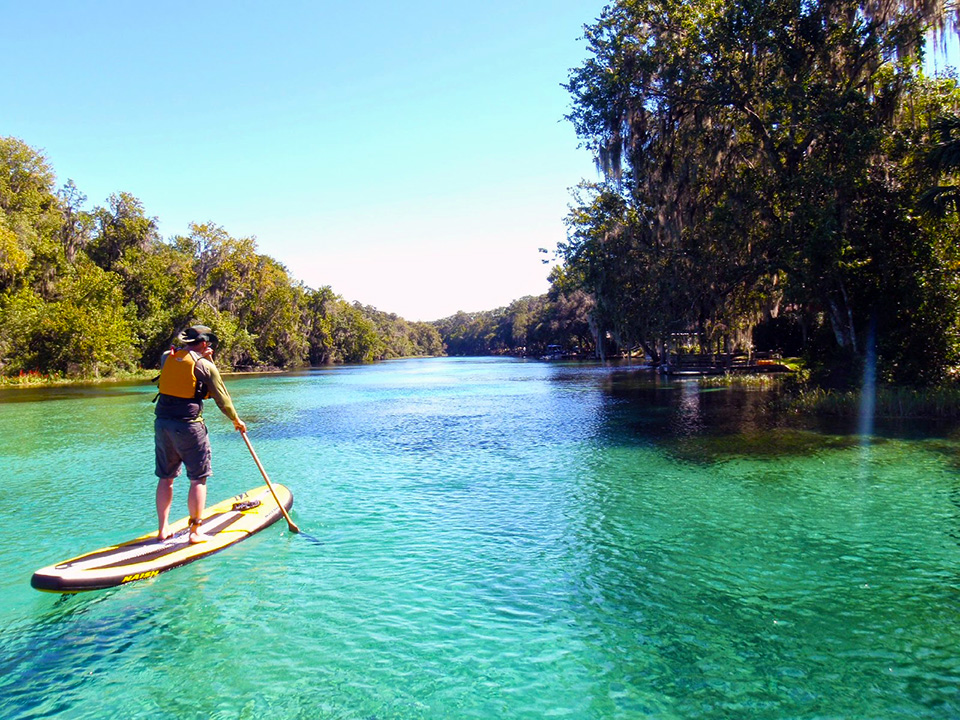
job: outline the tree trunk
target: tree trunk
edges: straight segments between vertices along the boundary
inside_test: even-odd
[[[840,347],[852,349],[854,353],[858,352],[852,309],[849,304],[848,297],[844,286],[841,281],[840,286],[842,301],[839,305],[834,296],[828,299],[831,325],[838,343]]]

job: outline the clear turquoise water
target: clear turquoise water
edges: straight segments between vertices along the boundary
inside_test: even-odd
[[[294,489],[296,523],[323,545],[290,534],[283,522],[218,555],[127,588],[62,597],[32,591],[28,579],[36,568],[154,527],[150,387],[28,390],[0,394],[0,718],[954,718],[960,715],[960,444],[952,432],[898,428],[865,442],[853,435],[767,421],[755,411],[762,395],[645,380],[631,370],[502,360],[436,358],[227,381],[271,479]],[[214,448],[213,501],[263,482],[239,436],[215,410],[207,412]],[[174,513],[185,515],[186,482],[179,480]]]

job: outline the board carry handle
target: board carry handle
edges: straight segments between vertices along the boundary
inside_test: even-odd
[[[255,451],[247,435],[246,431],[241,431],[241,434],[252,456],[264,479],[280,510],[287,522],[290,532],[295,533],[300,533],[300,530],[292,520],[277,496],[272,484]]]

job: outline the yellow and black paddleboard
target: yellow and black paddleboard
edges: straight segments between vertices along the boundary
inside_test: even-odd
[[[268,487],[264,485],[206,508],[201,532],[210,538],[207,542],[193,544],[189,542],[188,517],[183,518],[170,526],[173,535],[164,541],[157,540],[156,531],[130,541],[91,552],[41,569],[33,574],[30,584],[36,589],[49,592],[66,593],[103,589],[150,578],[217,552],[244,539],[276,522],[283,515]],[[293,495],[284,485],[272,484],[278,498],[288,512],[293,504]]]

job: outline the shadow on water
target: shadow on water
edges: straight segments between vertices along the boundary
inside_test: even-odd
[[[464,448],[506,455],[515,453],[520,437],[539,443],[571,442],[600,435],[607,445],[654,445],[682,461],[700,464],[722,462],[735,457],[772,458],[855,448],[860,444],[862,425],[858,418],[816,417],[794,414],[783,409],[778,390],[743,386],[704,387],[695,379],[676,380],[636,368],[563,364],[535,366],[503,363],[495,368],[519,369],[513,374],[495,377],[504,385],[488,387],[489,378],[472,376],[436,377],[430,374],[398,374],[401,364],[378,369],[386,377],[382,383],[371,380],[377,374],[350,376],[349,391],[335,401],[325,400],[292,408],[257,429],[263,439],[314,442],[319,438],[332,445],[369,447],[379,453],[448,459]],[[878,419],[871,430],[871,443],[876,446],[892,439],[930,441],[953,438],[958,426],[956,422]],[[523,386],[545,380],[556,391],[547,397],[524,395]],[[588,420],[582,403],[588,397],[597,404]],[[952,457],[958,453],[951,441],[942,446]],[[291,377],[285,379],[294,384],[317,377]]]
[[[99,612],[101,603],[116,604],[116,592],[108,590],[94,594],[62,595],[52,598],[50,606],[27,623],[16,623],[0,630],[0,690],[10,707],[16,707],[24,717],[58,716],[68,711],[93,672],[76,671],[82,668],[97,668],[96,672],[101,675],[111,664],[111,658],[118,663],[137,641],[145,623],[155,625],[154,607],[126,603],[122,612]],[[37,693],[37,687],[57,688],[55,693]]]
[[[862,443],[862,418],[800,416],[783,410],[777,401],[779,390],[731,386],[723,387],[704,387],[696,380],[675,381],[644,372],[619,371],[610,374],[603,384],[604,391],[614,402],[611,423],[612,438],[621,443],[653,443],[684,462],[710,464],[738,457],[768,458],[810,455],[818,452],[856,448]],[[881,418],[875,420],[871,429],[871,444],[879,445],[891,440],[927,440],[931,449],[946,453],[960,468],[960,453],[954,442],[936,444],[936,440],[950,438],[958,432],[958,423],[938,420],[895,419]]]

